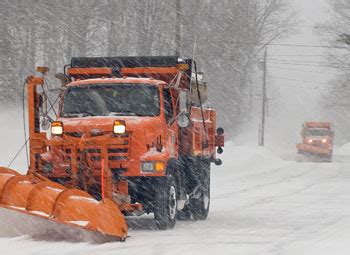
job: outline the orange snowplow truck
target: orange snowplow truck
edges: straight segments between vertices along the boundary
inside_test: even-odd
[[[62,83],[57,118],[53,119],[48,116],[45,75],[49,68],[41,67],[37,69],[39,75],[27,77],[29,120],[30,167],[26,176],[7,168],[0,168],[0,207],[62,224],[70,228],[78,228],[122,240],[127,237],[127,226],[124,215],[137,215],[153,213],[156,227],[161,230],[173,228],[177,219],[190,220],[206,220],[209,211],[210,197],[210,163],[221,164],[221,160],[216,157],[216,153],[222,153],[224,144],[223,128],[216,128],[216,113],[214,109],[204,106],[207,96],[207,85],[202,79],[202,74],[197,72],[196,63],[191,59],[182,59],[176,56],[163,57],[117,57],[95,58],[72,58],[71,64],[65,67],[65,74],[55,74]],[[45,127],[51,131],[44,132]]]
[[[302,138],[302,143],[297,144],[298,152],[302,154],[312,155],[329,160],[332,160],[334,131],[333,131],[331,123],[327,122],[304,122],[301,134]]]

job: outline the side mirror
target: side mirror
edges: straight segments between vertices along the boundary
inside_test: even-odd
[[[70,82],[71,82],[71,79],[66,75],[62,73],[56,73],[55,76],[57,79],[61,81],[61,86],[63,87]]]
[[[184,112],[183,112],[179,114],[177,118],[177,122],[179,127],[184,128],[189,126],[190,122],[190,120],[188,114]]]
[[[40,96],[41,100],[40,101],[40,105],[41,111],[43,118],[41,122],[41,126],[42,130],[47,131],[50,127],[51,123],[48,117],[47,116],[48,112],[47,101],[48,100],[46,96],[47,95],[41,94]]]
[[[188,101],[189,101],[188,92],[183,90],[181,90],[179,94],[179,109],[180,113],[185,112],[183,113],[188,113],[188,104],[189,106]]]
[[[188,115],[188,109],[189,101],[188,92],[183,90],[181,90],[179,94],[179,114],[177,117],[177,122],[179,126],[179,127],[183,128],[187,127],[190,123],[190,119]]]
[[[44,131],[48,131],[50,129],[51,125],[51,124],[50,120],[46,117],[44,117],[43,121],[42,119],[41,127]]]

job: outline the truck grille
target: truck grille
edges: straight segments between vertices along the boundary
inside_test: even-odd
[[[316,147],[323,147],[326,145],[320,141],[313,141],[311,144]]]
[[[129,147],[131,135],[124,135],[123,137],[119,137],[119,139],[122,138],[120,144],[117,144],[111,145],[107,148],[108,154],[108,159],[111,163],[114,162],[125,162],[129,160],[129,152],[130,154]],[[86,153],[85,155],[92,163],[96,162],[96,164],[101,161],[101,154],[102,150],[101,147],[93,146],[89,146],[83,151],[77,150],[77,160],[80,161],[81,159],[82,153]],[[66,161],[71,161],[72,159],[72,150],[75,148],[69,147],[64,147],[65,157]],[[100,163],[97,164],[100,165]]]

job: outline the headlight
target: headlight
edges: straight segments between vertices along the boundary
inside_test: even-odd
[[[118,121],[114,121],[114,125],[113,130],[115,134],[121,134],[125,133],[126,130],[125,121],[124,121],[116,120]]]
[[[59,121],[54,121],[56,122],[52,122],[51,125],[51,134],[54,135],[62,135],[63,133],[63,123]]]
[[[314,140],[310,139],[309,138],[308,143],[312,143],[313,141]]]
[[[143,162],[142,165],[142,172],[153,172],[154,170],[154,162]]]
[[[176,63],[176,68],[181,71],[186,71],[190,69],[188,68],[190,68],[188,63],[178,63],[177,65]]]
[[[163,172],[165,169],[165,163],[160,161],[152,161],[150,162],[142,162],[141,164],[141,168],[142,172],[152,173],[155,172]]]
[[[322,139],[322,143],[326,143],[327,141],[327,139]]]

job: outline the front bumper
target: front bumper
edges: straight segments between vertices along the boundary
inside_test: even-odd
[[[297,147],[300,153],[304,153],[323,156],[328,156],[328,157],[332,155],[332,147],[317,147],[311,144],[307,144],[301,143],[302,144],[297,144]]]

